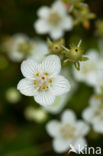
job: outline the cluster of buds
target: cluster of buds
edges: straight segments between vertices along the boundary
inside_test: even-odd
[[[75,19],[74,24],[75,25],[79,25],[77,24],[83,23],[81,24],[85,27],[83,28],[89,29],[90,25],[89,19],[90,20],[95,18],[95,14],[90,12],[90,10],[87,4],[84,3],[83,0],[63,0],[63,1],[66,5],[69,10],[73,15]]]
[[[51,54],[55,54],[61,57],[62,59],[62,64],[65,65],[68,63],[70,63],[74,64],[76,69],[79,70],[80,70],[80,61],[87,61],[88,59],[87,57],[83,56],[83,51],[81,47],[81,39],[77,45],[71,45],[69,48],[65,47],[65,44],[64,39],[59,40],[55,41],[52,41],[48,39],[48,47]]]

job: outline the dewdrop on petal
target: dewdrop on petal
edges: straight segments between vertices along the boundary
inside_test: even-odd
[[[24,114],[27,120],[39,122],[39,123],[42,122],[46,121],[47,117],[47,115],[45,111],[41,108],[35,108],[31,106],[30,106],[26,108],[24,112]]]

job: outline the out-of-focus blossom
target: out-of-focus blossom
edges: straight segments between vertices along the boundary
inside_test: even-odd
[[[20,101],[21,97],[20,93],[18,92],[16,88],[13,87],[9,88],[6,92],[6,98],[8,101],[8,102],[12,103],[16,103]]]
[[[17,87],[19,91],[23,94],[27,96],[34,96],[35,101],[40,104],[44,106],[45,106],[53,104],[56,96],[60,96],[66,93],[70,90],[70,84],[68,80],[63,76],[59,75],[59,74],[61,70],[61,63],[59,57],[55,55],[49,55],[51,56],[47,56],[40,64],[36,62],[36,61],[32,59],[28,59],[21,64],[21,68],[22,74],[23,74],[25,78],[20,81]]]
[[[74,74],[75,78],[79,81],[85,82],[90,85],[95,87],[100,86],[103,84],[102,80],[103,74],[103,59],[101,58],[100,57],[97,51],[95,50],[91,50],[87,52],[87,54],[88,58],[90,59],[85,62],[81,62],[81,67],[80,71],[78,71],[74,70]]]
[[[31,50],[30,54],[30,58],[31,58],[37,61],[38,62],[42,62],[42,61],[44,58],[49,52],[47,44],[43,41],[41,40],[32,40],[32,46],[33,44],[32,48],[33,47]]]
[[[12,36],[6,39],[6,40],[3,44],[4,49],[5,47],[5,51],[7,51],[8,56],[12,61],[17,62],[18,62],[25,58],[25,55],[26,57],[28,53],[29,53],[31,45],[29,43],[29,39],[26,35],[22,34],[16,34]]]
[[[99,95],[96,95],[91,97],[89,104],[90,102],[90,105],[84,110],[83,114],[83,118],[89,123],[92,124],[94,131],[98,132],[103,134],[103,94]]]
[[[47,118],[47,114],[46,113],[43,109],[39,108],[35,108],[31,106],[30,106],[26,108],[24,112],[24,114],[27,119],[27,120],[39,122],[40,124],[40,122],[44,122]]]
[[[74,24],[76,25],[82,23],[85,28],[87,29],[91,26],[90,25],[89,19],[90,20],[95,18],[95,14],[90,12],[90,10],[87,4],[85,3],[79,3],[78,7],[77,5],[76,8],[73,9],[72,12],[74,14],[75,18]]]
[[[28,57],[32,57],[36,59],[37,61],[41,61],[41,59],[42,59],[44,55],[48,53],[48,49],[46,43],[40,40],[33,40],[29,39],[26,35],[22,34],[17,34],[13,35],[12,37],[10,37],[4,41],[3,46],[3,47],[7,53],[8,57],[13,61],[15,62],[19,62]]]
[[[36,30],[39,34],[44,34],[49,33],[50,35],[53,39],[57,39],[61,38],[64,34],[64,31],[67,30],[71,30],[73,27],[73,21],[72,17],[68,14],[66,7],[63,2],[60,1],[62,0],[58,0],[55,2],[54,3],[51,8],[50,8],[46,6],[41,7],[38,11],[38,13],[37,13],[40,19],[37,20],[34,24],[34,26]]]
[[[73,111],[68,109],[69,110],[67,110],[63,113],[61,118],[61,122],[57,121],[58,120],[53,120],[48,123],[46,127],[47,131],[49,134],[49,135],[53,137],[53,147],[56,152],[61,153],[66,151],[70,149],[70,145],[72,145],[77,151],[78,149],[78,145],[82,145],[80,146],[83,147],[86,145],[86,141],[84,137],[84,136],[88,134],[89,128],[87,124],[80,120],[78,121],[76,121],[76,117]]]
[[[60,113],[67,103],[67,101],[69,98],[67,94],[57,97],[56,98],[53,104],[49,106],[45,107],[43,107],[44,110],[50,113],[55,114]]]

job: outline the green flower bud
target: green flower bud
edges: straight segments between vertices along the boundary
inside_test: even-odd
[[[67,57],[74,62],[79,61],[83,60],[82,59],[82,54],[83,52],[81,48],[77,46],[73,45],[71,47],[70,45],[70,50],[66,53],[66,57]]]
[[[64,39],[57,40],[53,41],[53,42],[48,39],[47,41],[48,45],[48,49],[49,49],[51,53],[60,54],[62,53],[63,49],[63,47],[62,47],[64,44]]]

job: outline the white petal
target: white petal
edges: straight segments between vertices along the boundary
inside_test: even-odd
[[[64,111],[61,117],[61,119],[63,123],[69,123],[74,124],[76,121],[76,117],[73,111],[69,109],[65,110],[67,111]]]
[[[34,61],[36,60],[27,59],[29,60],[23,61],[23,63],[21,65],[21,71],[24,77],[32,79],[34,79],[34,77],[36,72],[39,72],[39,67],[40,67],[38,63],[36,62]]]
[[[47,56],[42,63],[42,68],[43,66],[44,71],[54,75],[59,73],[61,69],[61,63],[59,57],[55,55],[49,55],[51,56]]]
[[[73,26],[73,18],[72,20],[71,16],[66,16],[65,18],[64,16],[62,27],[66,30],[71,30]]]
[[[87,122],[91,122],[93,119],[94,113],[92,109],[92,108],[89,107],[83,111],[82,115],[83,119],[87,121]]]
[[[99,122],[93,125],[93,129],[97,132],[103,134],[103,122]]]
[[[53,88],[53,94],[57,96],[67,93],[70,89],[71,88],[68,80],[66,79],[62,76],[57,76],[53,81],[53,85],[52,90]]]
[[[59,136],[60,130],[61,125],[60,124],[57,120],[53,120],[51,121],[46,125],[46,129],[50,136],[55,137]]]
[[[43,92],[40,93],[36,96],[34,97],[35,101],[41,105],[46,106],[53,104],[55,99],[55,96],[52,95],[48,93],[45,92],[41,93]]]
[[[67,10],[66,12],[66,8],[64,4],[64,3],[59,0],[57,0],[57,1],[53,3],[52,8],[53,10],[59,12],[61,15],[66,14]]]
[[[61,27],[61,29],[59,28],[55,28],[57,29],[52,29],[50,32],[50,37],[51,35],[52,39],[58,39],[62,37],[63,37],[64,33]]]
[[[61,153],[68,151],[69,147],[70,143],[71,145],[71,140],[65,140],[57,138],[58,139],[54,139],[53,142],[53,147],[56,152]]]
[[[64,95],[56,97],[55,101],[54,101],[53,105],[47,106],[48,107],[43,107],[43,109],[50,113],[55,114],[60,113],[67,103],[68,97],[67,93],[66,95],[65,93]]]
[[[33,85],[33,81],[25,78],[21,80],[20,81],[17,86],[17,89],[23,94],[27,96],[35,96],[33,95],[37,94],[37,92],[34,86]]]
[[[22,61],[24,57],[23,53],[16,51],[10,51],[12,52],[8,53],[8,56],[12,61],[17,62],[21,62]]]
[[[37,33],[44,34],[49,32],[49,26],[47,22],[44,20],[41,19],[37,20],[34,24],[34,28],[36,29]]]
[[[78,121],[76,125],[76,134],[80,136],[81,137],[88,134],[89,130],[90,129],[88,125],[82,121]]]
[[[86,140],[82,137],[81,138],[75,139],[74,142],[73,146],[76,151],[79,152],[80,149],[84,149],[87,145],[87,144]]]
[[[43,18],[47,18],[48,14],[49,14],[50,10],[47,6],[44,6],[40,8],[37,13],[39,17]]]
[[[46,43],[40,40],[36,40],[38,41],[34,41],[34,47],[31,53],[31,58],[35,59],[36,61],[41,63],[46,54],[50,53],[49,52],[48,47]]]

